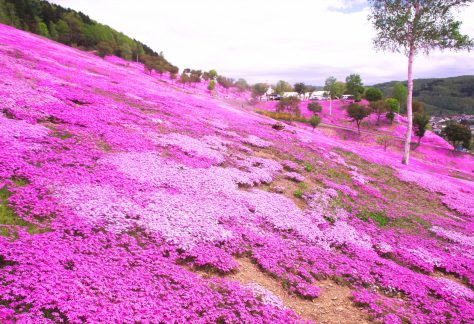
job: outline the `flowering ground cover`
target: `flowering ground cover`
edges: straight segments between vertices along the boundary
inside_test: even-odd
[[[331,320],[344,320],[344,310],[336,309],[337,291],[344,307],[358,313],[358,321],[438,323],[463,323],[474,322],[474,190],[472,157],[452,153],[443,141],[431,136],[426,144],[416,149],[410,166],[401,166],[398,145],[385,150],[377,144],[373,133],[346,136],[343,130],[321,127],[314,132],[302,125],[286,125],[283,130],[272,129],[273,120],[250,111],[244,102],[248,95],[220,89],[210,95],[204,84],[186,88],[163,76],[146,73],[141,65],[110,57],[103,59],[0,24],[0,322],[25,323],[164,322],[229,323],[236,322],[279,323],[320,321],[325,315],[316,311],[320,307],[332,314]],[[403,131],[403,121],[380,127],[394,133]]]

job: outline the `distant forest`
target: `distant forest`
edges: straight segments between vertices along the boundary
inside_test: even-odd
[[[0,0],[0,23],[5,24],[46,37],[64,44],[90,51],[95,51],[99,56],[115,55],[129,61],[138,60],[161,73],[168,72],[174,74],[178,73],[178,68],[166,60],[162,53],[157,53],[148,46],[121,33],[105,25],[95,22],[86,15],[82,13],[40,0]]]
[[[461,76],[457,77],[428,79],[418,79],[414,80],[414,88],[413,95],[415,99],[425,104],[425,109],[429,114],[434,115],[472,114],[474,114],[474,76]],[[381,89],[386,96],[391,96],[394,85],[396,81],[384,83],[374,85],[374,87]],[[407,82],[401,82],[406,86]]]

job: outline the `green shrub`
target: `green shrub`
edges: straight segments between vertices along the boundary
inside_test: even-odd
[[[361,210],[357,215],[357,217],[364,221],[368,222],[371,218],[379,227],[383,227],[389,224],[390,220],[386,215],[385,211],[373,211]]]
[[[303,196],[305,192],[305,191],[301,189],[297,189],[294,193],[294,195],[296,198],[300,198],[300,200]]]
[[[321,112],[323,108],[322,107],[319,103],[315,102],[310,102],[312,103],[308,103],[307,108],[310,111],[314,113],[319,113]]]
[[[34,224],[28,222],[20,218],[13,210],[8,204],[8,199],[11,195],[11,192],[5,187],[0,188],[0,236],[7,236],[15,235],[15,231],[14,226],[19,226],[26,227],[29,234],[39,233],[46,230],[40,228]],[[27,184],[26,180],[18,178],[19,179],[12,180],[19,186],[23,186]]]
[[[313,115],[309,121],[309,123],[312,127],[314,132],[315,127],[316,127],[320,124],[321,120],[321,118],[319,116],[315,115]]]
[[[214,81],[216,80],[210,80],[207,88],[210,92],[211,91],[215,89],[216,82]]]

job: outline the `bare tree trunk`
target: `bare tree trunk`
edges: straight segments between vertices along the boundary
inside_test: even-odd
[[[410,145],[411,141],[413,121],[412,114],[412,105],[413,83],[413,77],[412,70],[414,54],[413,51],[413,46],[410,49],[408,60],[408,85],[407,108],[407,116],[408,122],[406,136],[405,141],[404,154],[402,162],[403,164],[408,165],[409,161]]]

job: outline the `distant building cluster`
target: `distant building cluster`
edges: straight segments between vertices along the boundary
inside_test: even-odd
[[[432,131],[440,136],[445,126],[452,122],[455,122],[466,125],[470,128],[472,135],[474,135],[474,115],[461,114],[455,115],[443,117],[434,116],[430,118],[430,123],[432,127]]]
[[[262,101],[266,101],[279,100],[282,98],[292,97],[296,97],[302,100],[330,100],[329,92],[322,90],[307,92],[300,94],[294,91],[290,92],[285,92],[281,94],[276,93],[272,87],[269,87],[265,94],[259,98]],[[341,96],[341,98],[336,97],[333,99],[352,100],[354,96],[347,94]]]

